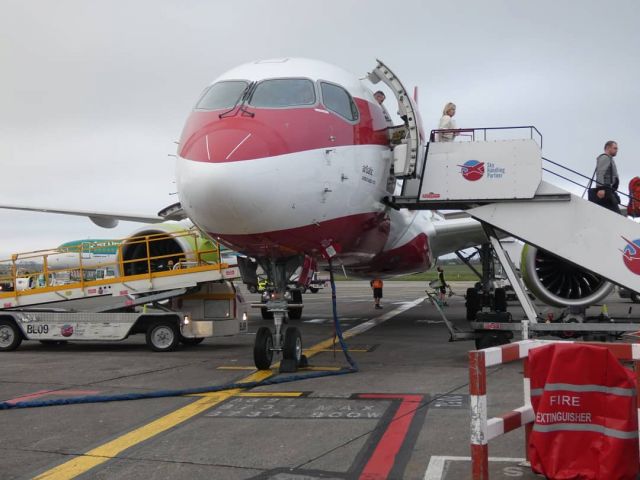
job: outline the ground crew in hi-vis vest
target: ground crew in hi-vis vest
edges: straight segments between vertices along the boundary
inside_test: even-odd
[[[369,282],[373,291],[374,304],[374,308],[381,309],[380,300],[383,296],[383,282],[378,276]]]

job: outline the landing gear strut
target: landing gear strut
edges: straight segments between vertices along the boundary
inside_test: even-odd
[[[262,370],[269,369],[273,361],[274,354],[282,354],[282,359],[280,365],[280,372],[294,372],[299,368],[307,365],[306,357],[303,355],[302,340],[299,329],[291,326],[285,327],[289,319],[300,319],[302,312],[302,293],[298,290],[287,291],[287,280],[301,263],[301,257],[292,257],[287,259],[269,260],[259,261],[271,281],[272,287],[267,291],[268,299],[261,306],[262,317],[266,319],[272,318],[274,323],[273,331],[266,327],[260,327],[256,335],[254,347],[254,361],[257,368]],[[289,302],[286,297],[290,297]]]

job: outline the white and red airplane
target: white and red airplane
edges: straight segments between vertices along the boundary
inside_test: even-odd
[[[187,121],[179,144],[176,175],[181,210],[203,233],[238,252],[254,258],[263,266],[275,288],[262,311],[265,318],[275,318],[275,332],[263,326],[257,334],[254,355],[258,368],[268,368],[275,350],[285,357],[300,360],[301,342],[299,330],[292,326],[281,332],[287,309],[285,299],[287,279],[295,268],[331,257],[333,264],[359,275],[392,275],[428,270],[436,257],[487,241],[481,225],[470,219],[447,220],[429,211],[393,210],[382,201],[395,192],[394,148],[383,108],[375,99],[367,84],[341,68],[316,60],[287,58],[246,63],[218,77],[201,95]],[[415,103],[395,78],[394,91],[407,121],[394,130],[406,130],[401,136],[412,141],[414,158],[422,156],[426,139]],[[44,209],[6,205],[2,207],[90,216],[100,226],[115,226],[118,219],[157,222],[177,217],[137,216],[98,212]],[[300,317],[302,295],[289,296],[291,318]],[[136,231],[137,235],[156,232],[160,226]],[[387,69],[379,62],[376,69]]]

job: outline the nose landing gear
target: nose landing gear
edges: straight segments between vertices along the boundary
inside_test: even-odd
[[[254,347],[254,362],[256,367],[261,370],[269,369],[273,361],[274,354],[281,354],[280,372],[294,372],[300,367],[308,366],[307,359],[303,353],[301,332],[297,327],[287,326],[287,319],[300,319],[302,311],[302,293],[298,290],[287,291],[287,280],[300,263],[300,257],[295,257],[290,259],[266,262],[262,261],[261,263],[273,285],[272,291],[268,293],[268,300],[260,305],[263,319],[273,318],[274,326],[273,332],[267,327],[260,327],[257,332]]]
[[[273,314],[274,324],[274,331],[272,332],[269,328],[264,326],[259,328],[257,332],[254,347],[254,362],[256,367],[261,370],[265,370],[269,369],[273,361],[274,354],[282,354],[282,359],[280,363],[280,372],[294,372],[300,367],[304,367],[308,365],[306,357],[303,353],[301,332],[297,327],[292,326],[286,327],[283,332],[283,327],[286,323],[288,305],[286,301],[271,301],[266,304],[269,312]]]

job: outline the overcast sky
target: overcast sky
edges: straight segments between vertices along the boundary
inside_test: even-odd
[[[544,135],[544,155],[590,175],[605,140],[619,141],[618,167],[624,182],[640,173],[640,131],[638,123],[640,76],[640,17],[637,2],[566,1],[366,1],[359,0],[279,1],[96,1],[76,0],[48,1],[0,0],[0,203],[154,214],[177,199],[175,195],[173,154],[186,116],[203,88],[218,75],[239,64],[256,59],[289,56],[316,58],[335,64],[362,76],[373,67],[376,57],[385,61],[408,87],[419,86],[421,114],[428,128],[435,128],[445,102],[457,103],[458,127],[536,125]],[[99,229],[87,219],[0,210],[0,253],[50,247],[71,239],[125,236],[138,225],[124,222],[115,230]]]

